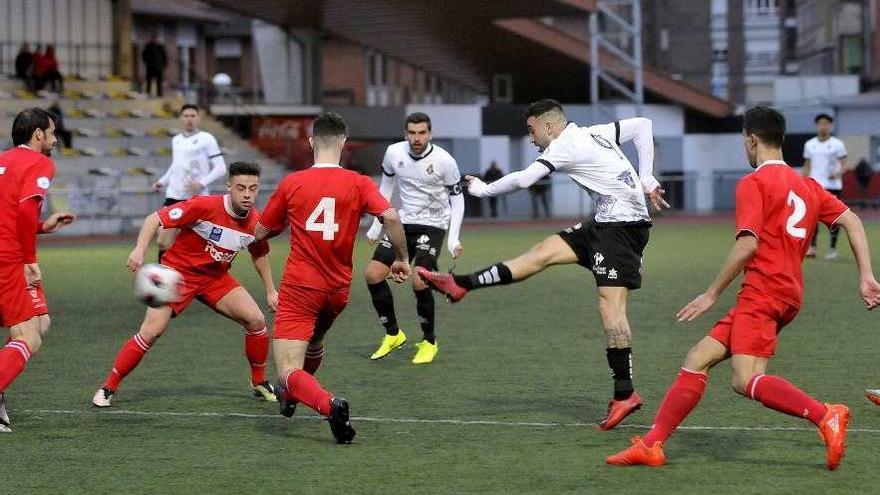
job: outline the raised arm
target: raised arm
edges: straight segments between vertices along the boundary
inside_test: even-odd
[[[468,193],[476,197],[485,197],[502,195],[522,189],[526,189],[551,173],[552,169],[544,162],[540,158],[524,169],[507,174],[488,185],[478,177],[470,175],[464,176],[468,183]]]

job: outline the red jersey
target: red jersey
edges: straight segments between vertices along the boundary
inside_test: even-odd
[[[361,215],[366,212],[377,217],[390,208],[389,202],[382,196],[374,182],[368,177],[335,165],[317,164],[311,168],[291,174],[281,181],[276,192],[272,195],[261,217],[260,223],[269,230],[280,231],[286,223],[291,227],[291,248],[282,279],[282,285],[288,284],[326,291],[348,290],[352,275],[352,253]]]
[[[0,153],[0,263],[23,263],[21,236],[36,236],[37,232],[18,232],[19,205],[26,200],[37,197],[40,201],[45,197],[55,173],[54,165],[48,157],[27,147],[19,146]]]
[[[820,221],[830,227],[848,208],[814,180],[802,177],[782,161],[766,161],[753,172],[739,181],[736,190],[736,237],[745,231],[753,233],[758,239],[757,252],[745,268],[743,286],[749,286],[797,307],[801,304],[803,289],[802,262]]]
[[[163,255],[162,262],[176,269],[189,273],[214,277],[225,274],[239,251],[246,249],[255,257],[266,255],[269,251],[268,241],[255,241],[255,230],[260,214],[253,208],[242,218],[233,211],[228,195],[195,196],[197,197],[158,210],[157,214],[163,228],[180,228],[173,244]]]

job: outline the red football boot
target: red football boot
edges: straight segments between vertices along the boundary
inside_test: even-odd
[[[622,400],[612,400],[609,404],[606,416],[599,424],[597,429],[604,431],[612,429],[618,425],[622,420],[635,411],[641,408],[643,402],[637,393],[633,392],[629,398]]]
[[[826,463],[829,470],[836,470],[845,454],[847,427],[851,417],[850,409],[846,406],[841,404],[827,404],[828,409],[825,416],[819,424],[819,434],[825,443],[827,448]]]
[[[636,436],[631,439],[631,446],[617,454],[610,456],[606,459],[606,463],[610,465],[620,466],[643,465],[654,467],[659,467],[665,465],[665,455],[660,442],[656,442],[650,447],[645,445],[641,437]]]
[[[416,271],[422,280],[429,285],[432,289],[445,295],[450,303],[455,303],[461,300],[467,294],[468,290],[458,285],[454,279],[453,274],[430,271],[423,267],[416,267]]]

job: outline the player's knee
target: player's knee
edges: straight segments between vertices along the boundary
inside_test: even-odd
[[[151,345],[163,335],[165,330],[165,326],[156,325],[151,322],[145,322],[141,327],[138,332],[142,339]]]
[[[375,266],[371,262],[366,268],[364,272],[364,276],[367,283],[371,285],[380,283],[385,280],[388,274],[387,272],[388,270],[383,268],[379,268]]]
[[[687,353],[683,366],[686,369],[691,371],[707,373],[711,363],[706,358],[700,351],[699,346],[693,346]]]
[[[48,332],[51,325],[51,319],[49,315],[41,315],[39,318],[39,333],[41,338],[46,336]]]

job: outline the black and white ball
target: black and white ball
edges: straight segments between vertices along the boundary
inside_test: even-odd
[[[157,308],[178,300],[180,285],[183,277],[175,270],[162,264],[149,263],[142,266],[138,271],[135,277],[134,288],[135,297],[149,307]]]

